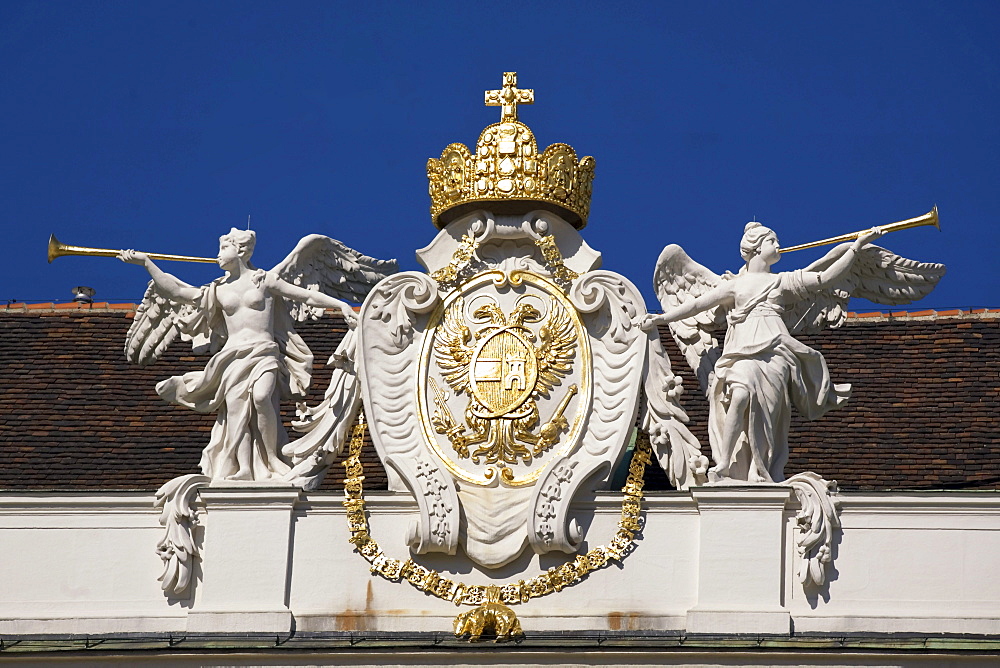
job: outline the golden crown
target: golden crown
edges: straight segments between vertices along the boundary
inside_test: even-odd
[[[577,161],[576,151],[566,143],[553,144],[539,154],[533,132],[517,119],[517,104],[533,104],[534,92],[530,89],[518,89],[516,72],[506,72],[503,76],[503,88],[485,92],[485,105],[501,107],[501,121],[485,128],[480,135],[474,156],[462,143],[453,143],[445,148],[439,159],[429,158],[427,165],[432,220],[437,227],[442,228],[457,217],[486,205],[495,213],[506,214],[524,213],[537,208],[552,210],[580,230],[585,226],[588,218],[595,164],[594,157],[587,156]]]

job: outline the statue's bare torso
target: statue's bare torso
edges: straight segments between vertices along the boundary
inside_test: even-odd
[[[225,347],[239,347],[273,340],[274,297],[266,286],[267,278],[258,286],[252,275],[245,274],[234,280],[227,280],[220,283],[217,289],[217,297],[223,311],[227,330],[227,339]]]

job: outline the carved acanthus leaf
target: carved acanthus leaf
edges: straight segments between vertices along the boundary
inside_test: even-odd
[[[836,497],[838,484],[834,481],[827,481],[814,472],[804,472],[788,478],[784,484],[792,487],[801,507],[796,515],[797,525],[797,533],[796,544],[800,559],[797,575],[799,582],[806,587],[820,587],[827,581],[827,570],[832,567],[833,554],[832,549],[836,530],[840,528],[839,512],[840,504]]]
[[[197,519],[192,505],[199,489],[211,483],[210,477],[198,474],[188,474],[172,479],[159,488],[155,495],[154,507],[162,507],[160,522],[166,529],[164,536],[157,545],[157,552],[164,564],[163,572],[159,577],[162,590],[169,596],[181,597],[185,595],[191,583],[194,566],[200,555],[194,534]]]
[[[383,281],[375,288],[370,307],[371,319],[380,321],[390,328],[392,339],[397,349],[405,347],[413,340],[413,313],[425,313],[434,308],[439,298],[436,284],[425,275],[415,272],[406,272],[393,275]]]
[[[632,330],[636,327],[639,314],[630,290],[621,277],[608,271],[594,271],[586,274],[577,280],[570,293],[570,297],[576,307],[583,313],[596,313],[594,335],[598,338],[609,338],[609,350],[614,353],[624,352],[628,348]]]

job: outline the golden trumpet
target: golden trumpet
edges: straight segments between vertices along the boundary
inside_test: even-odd
[[[921,216],[892,223],[881,227],[884,233],[922,226],[933,226],[940,230],[937,205],[931,211]],[[855,240],[869,230],[864,230],[822,240],[785,248],[780,248],[778,253],[785,253],[820,246]]]
[[[50,264],[55,258],[68,255],[94,256],[105,257],[116,257],[123,251],[119,250],[94,248],[67,245],[59,242],[53,233],[49,238],[47,259]],[[176,261],[210,263],[216,263],[218,259],[201,257],[152,253],[146,253],[148,257],[155,260],[168,261]]]

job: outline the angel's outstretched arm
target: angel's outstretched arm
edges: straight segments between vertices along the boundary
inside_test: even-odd
[[[319,291],[311,290],[290,284],[268,271],[268,288],[272,290],[277,294],[290,300],[304,303],[310,306],[331,309],[336,309],[341,312],[348,325],[353,328],[357,321],[357,316],[352,307],[343,301]]]
[[[815,273],[808,273],[803,278],[804,286],[811,289],[825,289],[837,283],[850,271],[859,251],[867,244],[881,236],[885,231],[875,226],[860,236],[827,268]],[[837,248],[830,252],[837,252]]]
[[[172,300],[183,303],[192,303],[200,296],[201,290],[182,281],[171,274],[164,272],[146,254],[129,249],[121,252],[117,257],[124,262],[144,266],[151,276],[153,281],[160,290]]]
[[[699,297],[685,302],[659,315],[650,317],[642,323],[643,328],[647,329],[660,324],[669,323],[687,318],[719,305],[731,306],[735,300],[730,282],[724,282]]]

